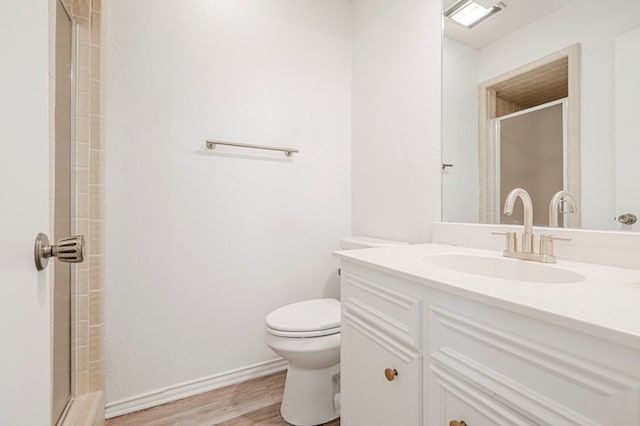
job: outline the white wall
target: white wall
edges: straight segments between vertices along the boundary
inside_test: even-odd
[[[350,166],[351,4],[349,0],[235,0],[230,2],[209,0],[113,0],[105,3],[107,65],[106,135],[108,142],[106,170],[106,399],[110,402],[276,358],[263,342],[265,314],[281,305],[305,299],[338,295],[337,261],[330,256],[340,238],[350,234]],[[205,152],[205,138],[300,148],[300,153],[285,161],[283,154],[219,147],[213,152]]]
[[[441,67],[441,3],[434,0],[354,0],[353,78],[352,107],[352,227],[354,233],[413,242],[428,241],[431,222],[440,219],[441,177],[440,139]]]
[[[442,214],[443,220],[454,222],[479,222],[479,182],[478,131],[478,82],[477,78],[478,58],[478,50],[447,38],[443,38],[443,58],[442,89],[444,94],[442,104],[442,154],[443,162],[453,164],[453,168],[448,168],[443,172],[442,183]]]
[[[582,227],[586,229],[613,229],[616,225],[612,218],[615,214],[615,169],[614,90],[614,38],[640,25],[640,3],[636,0],[615,0],[604,2],[597,0],[576,0],[567,6],[534,22],[481,50],[479,58],[478,81],[482,82],[576,43],[580,43],[582,49],[581,116],[582,180]]]

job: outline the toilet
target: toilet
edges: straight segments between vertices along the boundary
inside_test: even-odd
[[[288,361],[288,368],[281,408],[280,412],[284,420],[295,426],[310,426],[329,422],[340,416],[340,403],[339,399],[340,383],[340,319],[341,305],[338,300],[329,298],[302,301],[287,305],[275,310],[266,316],[265,343],[277,354]],[[340,249],[352,249],[403,245],[407,243],[363,237],[351,237],[340,241]]]

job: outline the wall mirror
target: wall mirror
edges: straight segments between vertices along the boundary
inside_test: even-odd
[[[516,210],[511,218],[501,214],[504,198],[510,189],[523,186],[531,195],[534,202],[534,224],[541,226],[550,226],[548,208],[552,194],[562,190],[573,193],[578,211],[570,214],[568,203],[560,201],[557,226],[588,229],[640,231],[640,223],[628,223],[634,214],[640,219],[640,102],[640,0],[502,0],[499,4],[492,0],[443,0],[444,20],[443,48],[442,197],[442,221],[474,223],[522,223],[522,212]],[[484,11],[490,15],[474,25],[470,20]]]

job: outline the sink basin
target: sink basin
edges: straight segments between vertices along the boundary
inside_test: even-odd
[[[560,284],[578,283],[585,280],[584,276],[578,273],[556,267],[534,262],[505,258],[474,255],[452,254],[440,254],[423,258],[424,262],[440,267],[464,273],[499,279],[539,283]]]

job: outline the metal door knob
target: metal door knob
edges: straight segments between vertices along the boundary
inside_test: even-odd
[[[46,234],[39,233],[36,239],[34,247],[34,256],[36,268],[40,271],[46,269],[50,257],[57,257],[59,261],[67,263],[78,263],[83,262],[84,258],[83,254],[85,242],[84,236],[78,235],[60,239],[56,245],[51,245],[49,239]]]
[[[635,214],[631,213],[626,213],[621,215],[617,218],[619,222],[623,224],[632,225],[636,223],[637,221],[637,217]]]
[[[449,422],[449,426],[467,426],[467,424],[463,421],[459,421],[453,420]]]

